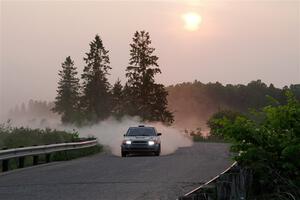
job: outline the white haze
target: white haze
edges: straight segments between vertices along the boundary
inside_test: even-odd
[[[66,126],[62,125],[58,119],[52,118],[39,120],[25,119],[16,119],[11,121],[11,126],[22,126],[32,128],[48,128],[67,131],[71,132],[75,130],[79,133],[81,137],[95,136],[101,144],[108,148],[114,155],[120,156],[120,146],[124,135],[129,127],[138,125],[142,124],[138,117],[125,117],[120,121],[116,120],[113,118],[111,118],[94,125],[79,128],[74,126]],[[164,155],[170,154],[175,152],[178,148],[191,146],[193,144],[191,139],[185,134],[183,130],[178,130],[176,127],[166,126],[160,123],[148,123],[147,125],[156,127],[158,132],[162,133],[161,140],[161,154]]]

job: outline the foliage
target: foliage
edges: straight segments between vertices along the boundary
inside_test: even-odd
[[[40,122],[46,121],[45,120],[45,118],[56,118],[57,116],[56,114],[51,111],[54,107],[54,103],[53,102],[39,101],[30,99],[25,105],[24,101],[20,106],[16,105],[15,108],[9,110],[8,117],[8,119],[15,119],[17,120],[26,118],[27,119],[31,121],[37,121],[37,119],[41,120]]]
[[[60,79],[59,78],[58,86],[57,95],[55,99],[53,111],[58,113],[61,114],[61,121],[64,123],[71,123],[75,121],[76,114],[78,109],[79,95],[79,91],[80,87],[79,82],[79,78],[76,77],[77,74],[76,67],[74,67],[74,60],[73,62],[69,55],[65,61],[62,65],[62,70],[59,71],[59,75]]]
[[[71,133],[65,131],[53,130],[48,128],[44,129],[33,129],[22,127],[11,127],[10,125],[2,124],[0,126],[0,148],[15,148],[29,146],[50,144],[67,142],[78,141],[79,139],[79,135],[75,130]]]
[[[270,98],[266,97],[269,96],[278,100],[278,103],[285,103],[284,92],[289,89],[295,94],[296,98],[300,100],[300,84],[296,85],[291,85],[282,89],[276,88],[271,84],[256,97],[252,97],[251,92],[253,88],[250,89],[248,85],[255,85],[257,86],[256,90],[260,90],[260,85],[266,85],[264,84],[230,85],[223,85],[219,83],[211,83],[205,84],[198,81],[191,83],[184,83],[173,86],[167,87],[168,94],[167,98],[168,104],[168,109],[174,111],[176,123],[187,124],[192,119],[195,121],[200,122],[202,127],[204,127],[208,119],[216,112],[224,110],[231,110],[245,114],[249,111],[249,108],[259,109],[265,106],[270,102]],[[31,123],[33,122],[38,125],[42,125],[47,124],[48,119],[56,119],[58,116],[49,110],[55,106],[52,102],[38,101],[31,100],[18,106],[17,106],[9,112],[9,118],[21,121],[27,120]],[[125,100],[131,98],[125,97],[131,95],[129,88],[126,83],[122,89],[123,101],[118,109],[122,107],[123,111],[121,116],[126,113],[132,116],[133,110],[132,112]],[[79,108],[80,113],[76,113],[75,119],[77,125],[84,125],[86,122],[86,118]],[[111,115],[115,115],[113,99],[112,102]],[[261,105],[257,103],[259,98]],[[251,99],[251,100],[246,102],[245,99]],[[199,122],[196,127],[191,128],[195,128],[199,126]],[[257,107],[253,107],[254,103]],[[258,116],[250,116],[254,118]],[[110,92],[113,93],[113,88]]]
[[[118,120],[120,120],[125,113],[123,104],[124,100],[123,87],[120,80],[118,79],[114,85],[111,91],[112,95],[112,116],[116,118]]]
[[[110,99],[111,98],[109,88],[110,90],[110,84],[107,79],[108,72],[111,68],[108,54],[109,50],[106,50],[100,37],[96,35],[94,40],[90,44],[90,51],[85,55],[88,56],[84,58],[86,65],[84,68],[82,76],[83,82],[83,93],[80,104],[85,117],[90,121],[98,122],[98,120],[102,120],[106,118],[110,115],[111,106]]]
[[[131,45],[129,65],[126,70],[127,83],[123,87],[119,79],[112,88],[107,78],[109,74],[110,66],[109,51],[105,48],[99,35],[96,35],[94,40],[90,44],[90,49],[84,58],[86,64],[81,76],[82,80],[82,86],[79,93],[79,79],[74,77],[77,73],[72,60],[69,56],[62,65],[63,70],[59,72],[60,80],[58,84],[58,93],[53,111],[61,114],[63,123],[72,123],[81,126],[99,122],[111,116],[119,120],[125,115],[134,116],[139,116],[144,121],[160,121],[169,124],[173,122],[173,115],[167,108],[167,99],[168,93],[163,85],[155,83],[154,76],[161,72],[157,63],[158,57],[152,53],[156,50],[151,46],[151,42],[149,33],[144,31],[134,33],[133,43]]]
[[[209,142],[218,143],[218,142],[222,143],[226,142],[223,137],[222,137],[215,135],[208,135],[202,131],[200,127],[193,130],[188,131],[190,130],[185,129],[184,132],[186,135],[191,136],[194,142]]]
[[[221,110],[231,110],[245,114],[249,113],[249,108],[257,109],[261,109],[269,104],[269,99],[267,96],[277,99],[279,103],[285,103],[286,101],[284,93],[287,89],[292,90],[298,100],[300,100],[300,84],[296,85],[291,85],[282,89],[274,87],[274,84],[267,85],[260,80],[252,81],[245,85],[241,84],[234,85],[232,84],[223,85],[219,82],[206,84],[199,81],[181,83],[167,87],[169,93],[168,98],[168,108],[174,111],[176,123],[180,123],[183,125],[190,124],[191,119],[194,121],[198,121],[202,127],[204,127],[208,119],[215,113]],[[200,125],[197,124],[194,128],[198,127]]]
[[[256,113],[259,117],[250,118],[243,116],[236,117],[234,121],[226,118],[214,120],[220,127],[217,133],[229,139],[233,142],[232,150],[240,154],[235,158],[241,165],[250,167],[254,172],[253,194],[259,199],[300,199],[300,161],[299,157],[300,153],[300,103],[290,91],[286,92],[287,99],[285,104],[270,105],[265,107]]]
[[[155,83],[154,76],[159,73],[162,73],[157,62],[159,58],[154,54],[155,48],[151,47],[151,42],[149,33],[144,31],[137,31],[134,35],[132,44],[130,44],[130,58],[129,65],[126,70],[126,76],[128,79],[125,88],[126,96],[125,103],[125,107],[129,109],[127,109],[127,114],[134,116],[140,116],[143,121],[161,121],[165,123],[173,123],[173,114],[167,110],[167,97],[168,93],[163,85]]]
[[[231,122],[234,122],[237,117],[241,115],[239,112],[237,112],[229,110],[220,110],[212,115],[207,122],[207,124],[210,129],[210,135],[215,136],[216,136],[222,137],[222,135],[217,132],[221,130],[222,130],[223,126],[219,123],[218,123],[220,119],[225,119],[225,118]]]

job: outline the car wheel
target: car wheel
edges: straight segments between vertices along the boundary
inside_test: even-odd
[[[155,152],[155,156],[159,156],[161,152],[161,146],[159,145],[158,151]]]
[[[126,157],[127,156],[126,152],[122,151],[121,154],[122,157]]]
[[[155,152],[155,156],[159,156],[160,155],[160,151],[156,151],[158,152]]]

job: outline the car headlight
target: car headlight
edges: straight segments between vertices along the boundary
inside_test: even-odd
[[[131,143],[131,141],[130,140],[126,140],[125,143],[125,144],[130,145]]]
[[[150,146],[155,144],[155,142],[153,141],[148,141],[148,145],[150,145]]]

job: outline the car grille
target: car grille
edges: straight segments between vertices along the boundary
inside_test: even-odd
[[[148,144],[148,141],[132,141],[132,144]]]

